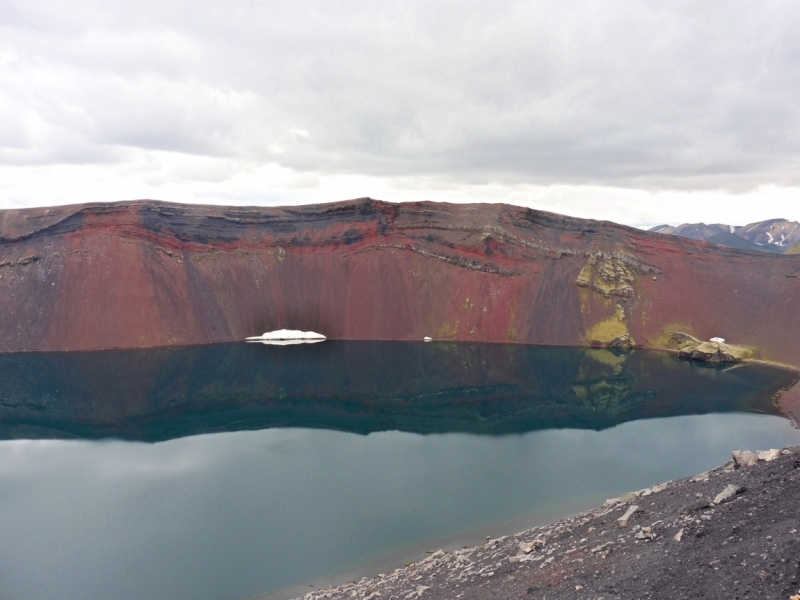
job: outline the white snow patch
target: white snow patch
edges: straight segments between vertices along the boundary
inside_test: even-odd
[[[710,342],[719,343],[725,343],[725,339],[720,337],[712,337],[711,339],[710,337]]]
[[[730,232],[731,233],[735,233],[735,227],[731,225],[729,226]]]
[[[768,243],[770,244],[774,243],[774,239],[770,232],[766,232],[767,237],[768,235],[769,241]]]
[[[432,341],[432,338],[427,336],[426,335],[423,339],[423,341],[428,342]]]
[[[271,345],[284,346],[300,344],[310,344],[319,343],[325,341],[325,339],[304,339],[282,340],[262,340],[258,339],[256,340],[248,340],[249,343],[259,343],[267,345]]]
[[[281,329],[275,331],[267,332],[260,336],[250,337],[246,338],[247,341],[269,343],[277,345],[286,345],[300,343],[310,343],[322,341],[328,338],[324,335],[311,331],[306,331]]]

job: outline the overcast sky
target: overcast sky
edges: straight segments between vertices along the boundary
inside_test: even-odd
[[[293,204],[369,196],[389,200],[498,201],[636,225],[701,221],[740,224],[778,216],[800,220],[800,9],[796,0],[707,2],[654,0],[448,1],[168,0],[0,0],[0,208],[140,198],[227,204]]]

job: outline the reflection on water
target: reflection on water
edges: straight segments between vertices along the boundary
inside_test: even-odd
[[[792,373],[759,366],[743,366],[725,370],[684,362],[664,353],[639,351],[625,355],[602,350],[487,344],[363,342],[327,342],[321,344],[283,347],[246,344],[230,344],[154,350],[0,355],[0,438],[107,437],[152,441],[210,432],[277,427],[323,428],[362,433],[391,430],[422,433],[469,432],[496,435],[551,428],[606,428],[633,419],[751,409],[777,415],[770,396],[793,380]]]
[[[800,443],[800,433],[775,414],[769,398],[792,374],[751,366],[730,370],[704,369],[649,351],[617,356],[609,352],[491,345],[326,343],[307,348],[230,345],[172,350],[0,357],[0,430],[6,438],[116,437],[160,443],[113,440],[9,439],[0,443],[0,598],[46,600],[156,599],[233,600],[319,579],[384,553],[477,529],[500,533],[506,523],[587,508],[618,493],[705,470],[727,461],[733,448],[761,449]],[[405,554],[393,566],[421,556]]]

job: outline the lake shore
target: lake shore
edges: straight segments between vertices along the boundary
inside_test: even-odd
[[[449,599],[602,599],[623,598],[792,598],[800,592],[800,445],[748,466],[733,461],[706,473],[629,493],[596,509],[552,524],[488,541],[484,544],[455,551],[437,551],[424,560],[386,574],[306,594],[304,600],[371,599],[440,600]]]

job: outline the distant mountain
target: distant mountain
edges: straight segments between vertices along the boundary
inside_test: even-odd
[[[710,237],[723,233],[732,233],[735,229],[727,225],[719,224],[714,224],[708,225],[704,223],[699,223],[695,224],[685,224],[677,226],[661,225],[651,228],[650,231],[674,235],[707,242]]]
[[[766,221],[750,224],[737,229],[736,234],[752,242],[760,245],[778,247],[783,252],[795,244],[800,242],[800,223],[781,219],[774,219]]]
[[[800,242],[800,223],[783,219],[771,219],[742,226],[734,226],[722,224],[684,224],[676,226],[662,225],[651,228],[650,231],[678,236],[737,248],[778,253],[797,253]],[[793,248],[792,252],[788,251]]]
[[[777,253],[782,253],[783,251],[780,247],[774,246],[763,246],[752,242],[729,231],[725,231],[708,237],[705,241],[721,245],[750,250],[761,251],[765,251]]]

